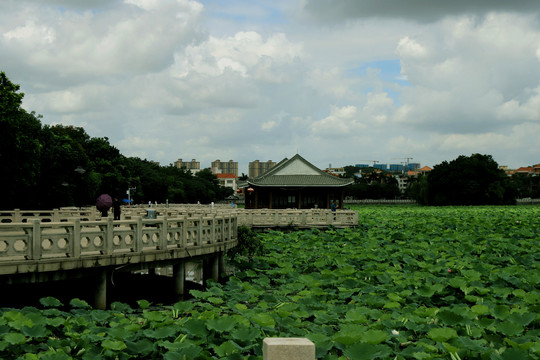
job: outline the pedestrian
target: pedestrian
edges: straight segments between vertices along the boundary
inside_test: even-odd
[[[335,201],[336,200],[332,201],[331,206],[331,211],[335,212],[336,210],[336,205]]]
[[[114,220],[120,220],[121,208],[121,204],[117,197],[115,197],[113,201],[113,208]]]

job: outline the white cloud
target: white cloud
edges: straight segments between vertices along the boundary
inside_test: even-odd
[[[358,120],[358,109],[354,106],[348,106],[340,107],[332,106],[330,115],[323,119],[317,121],[313,123],[312,128],[313,133],[319,136],[352,136],[366,126]]]
[[[324,0],[254,2],[243,0],[201,2],[192,0],[21,0],[0,3],[0,65],[12,81],[20,84],[25,95],[24,108],[42,114],[44,123],[83,126],[91,136],[106,136],[127,156],[136,155],[168,164],[179,158],[197,158],[203,167],[218,158],[236,159],[247,173],[247,163],[257,158],[279,160],[298,152],[319,166],[355,164],[362,158],[389,162],[394,158],[414,156],[414,160],[429,165],[474,152],[490,153],[510,166],[538,163],[537,140],[540,136],[540,20],[537,1],[497,2],[459,0],[435,8],[417,0],[411,2],[363,0],[337,3]]]

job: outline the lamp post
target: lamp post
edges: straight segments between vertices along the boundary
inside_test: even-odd
[[[129,187],[126,193],[127,193],[128,197],[128,206],[132,205],[131,204],[131,192],[132,190],[136,190],[136,187]]]

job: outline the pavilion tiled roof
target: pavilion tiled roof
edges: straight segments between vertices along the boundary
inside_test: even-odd
[[[252,179],[248,179],[248,183],[255,186],[280,187],[339,187],[346,186],[353,183],[354,179],[346,179],[337,177],[326,173],[322,171],[297,154],[290,159],[285,158],[264,174],[263,175]],[[295,174],[294,170],[290,170],[292,164],[297,168],[301,170],[299,174]]]

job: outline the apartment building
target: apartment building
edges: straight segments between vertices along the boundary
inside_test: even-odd
[[[265,162],[261,162],[258,160],[254,160],[256,161],[249,162],[248,174],[249,178],[254,178],[262,175],[270,169],[276,165],[276,162],[269,160]]]

